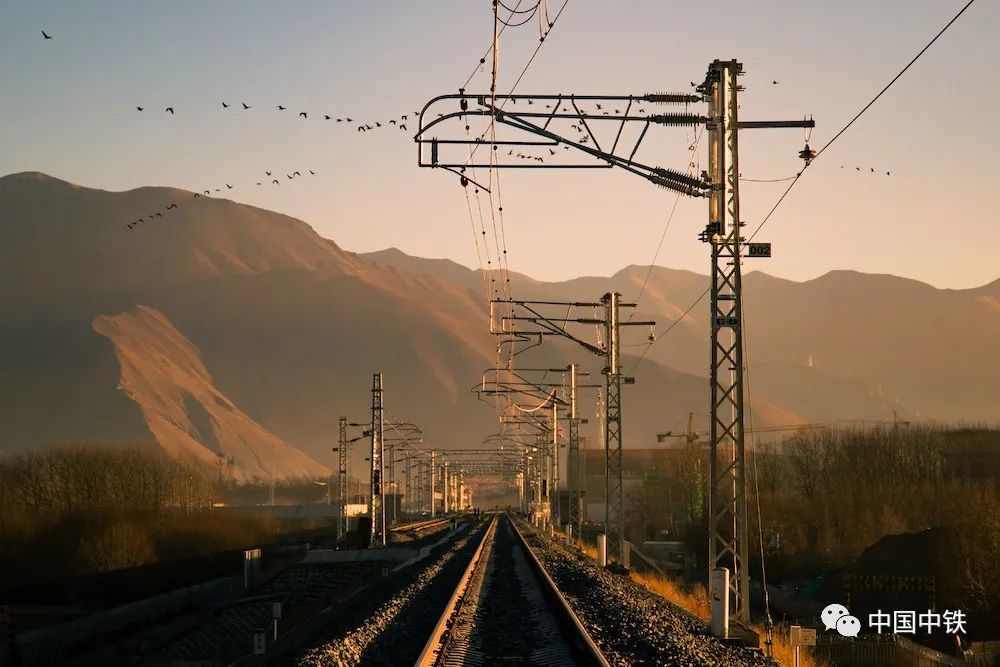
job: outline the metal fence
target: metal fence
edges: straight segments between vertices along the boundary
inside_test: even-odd
[[[812,653],[840,667],[870,666],[911,667],[969,667],[968,663],[960,659],[921,645],[904,637],[896,635],[878,635],[850,638],[828,635],[820,635],[817,639],[817,645],[812,649]]]

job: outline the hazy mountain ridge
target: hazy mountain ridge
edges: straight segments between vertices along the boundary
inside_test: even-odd
[[[471,446],[498,428],[496,413],[470,391],[496,357],[495,341],[489,334],[482,275],[448,260],[424,260],[392,250],[365,255],[346,252],[302,222],[261,209],[169,188],[141,188],[121,193],[92,190],[32,172],[0,178],[0,302],[6,310],[0,329],[0,368],[4,368],[0,417],[7,426],[0,448],[46,445],[78,438],[117,440],[157,439],[163,446],[218,449],[218,430],[247,443],[245,474],[258,474],[272,438],[301,449],[321,464],[331,463],[338,416],[364,422],[370,412],[371,373],[385,373],[387,414],[423,425],[428,447]],[[834,319],[806,323],[772,315],[775,300],[791,314],[815,297],[816,281],[800,284],[754,273],[747,276],[756,421],[773,424],[855,417],[887,418],[896,404],[890,363],[868,374],[840,361],[836,344],[798,345],[795,338],[833,330]],[[707,305],[701,304],[636,367],[648,330],[630,332],[623,362],[639,380],[625,392],[625,446],[651,446],[656,433],[683,423],[689,410],[707,424]],[[612,288],[633,299],[649,268],[632,266],[608,278],[590,277],[549,284],[512,273],[513,292],[518,298],[595,299]],[[637,315],[669,325],[704,291],[706,279],[696,273],[653,267]],[[577,360],[598,377],[599,360],[573,344],[554,340],[518,358],[521,365],[556,367]],[[117,389],[122,375],[157,378],[156,390],[130,396]],[[970,304],[985,313],[984,294],[931,295],[964,313]],[[172,200],[179,207],[129,231],[125,222],[165,207]],[[157,353],[155,341],[168,330],[180,341],[169,356]],[[201,370],[176,375],[177,358],[197,356]],[[97,332],[115,322],[130,322],[130,330],[108,337]],[[593,413],[593,391],[587,391],[580,412]],[[305,463],[288,467],[289,476],[311,470]],[[835,284],[827,300],[836,305],[843,301]],[[874,337],[870,346],[883,355],[884,337]],[[126,349],[130,359],[144,358],[142,368],[120,356]],[[583,431],[594,442],[595,419]],[[815,354],[815,367],[807,370],[807,354]]]
[[[118,389],[140,406],[150,432],[161,446],[176,457],[193,459],[207,466],[217,466],[229,457],[238,462],[233,471],[236,481],[270,477],[273,468],[280,478],[324,477],[329,474],[329,468],[320,464],[257,424],[211,383],[212,379],[195,348],[159,311],[140,305],[134,311],[114,316],[98,316],[93,323],[93,329],[113,342],[122,374]]]
[[[839,269],[801,283],[754,271],[744,274],[746,323],[751,373],[761,393],[812,422],[840,419],[890,419],[892,412],[947,420],[994,421],[998,406],[995,397],[1000,395],[1000,359],[994,352],[1000,341],[1000,279],[982,287],[963,290],[939,289],[920,281],[886,274],[871,274]],[[557,283],[518,283],[517,274],[512,274],[513,293],[520,299],[591,300],[612,288],[622,293],[625,300],[634,300],[645,282],[636,316],[656,320],[660,332],[677,321],[708,288],[708,277],[694,272],[657,267],[631,266],[606,279],[583,278]],[[647,357],[675,368],[701,376],[708,376],[709,329],[707,296],[665,337],[652,347]],[[437,260],[422,264],[407,257],[406,269],[434,274]],[[388,263],[396,261],[392,255],[374,253],[364,256]],[[466,270],[478,279],[478,271]]]

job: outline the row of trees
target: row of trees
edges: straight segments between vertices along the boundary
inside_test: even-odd
[[[82,444],[60,448],[22,453],[0,459],[0,589],[22,586],[26,580],[58,580],[82,573],[103,571],[192,556],[259,543],[281,531],[280,522],[266,517],[221,516],[211,510],[213,500],[222,489],[212,469],[173,459],[155,445],[120,446]]]
[[[95,510],[160,512],[169,508],[188,511],[210,506],[213,495],[213,484],[204,470],[194,465],[172,459],[158,448],[146,446],[120,447],[82,444],[65,448],[26,453],[0,460],[0,504],[8,509],[19,508],[31,513],[56,514]]]
[[[953,592],[960,603],[1000,623],[1000,432],[979,428],[955,430],[929,425],[909,427],[802,431],[782,441],[756,445],[748,451],[749,505],[751,512],[751,554],[760,554],[756,507],[759,500],[764,551],[768,554],[768,576],[774,582],[807,578],[852,566],[863,552],[888,534],[917,533],[934,527],[935,550],[951,554],[954,580],[938,585]],[[690,447],[666,453],[647,475],[645,516],[633,516],[632,534],[666,528],[677,539],[685,539],[704,559],[707,545],[706,499],[708,462],[704,448]],[[930,554],[911,554],[905,558],[930,560]],[[761,572],[755,556],[754,573]]]

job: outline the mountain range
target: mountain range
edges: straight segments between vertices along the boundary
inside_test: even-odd
[[[231,457],[238,478],[325,476],[335,455],[338,416],[362,423],[370,419],[372,373],[383,372],[387,417],[421,425],[426,448],[473,447],[498,429],[498,414],[472,391],[497,358],[496,340],[490,335],[483,274],[447,260],[416,258],[394,249],[362,254],[347,252],[303,222],[270,211],[172,188],[146,187],[119,193],[86,188],[32,171],[0,178],[0,424],[0,452],[80,441],[145,442],[210,464]],[[754,424],[784,425],[854,419],[930,418],[995,422],[1000,385],[1000,281],[972,290],[943,290],[906,278],[838,270],[801,284],[755,271],[743,276]],[[707,425],[709,328],[706,299],[684,314],[709,285],[706,275],[657,267],[630,266],[609,277],[583,277],[554,284],[511,273],[511,293],[518,299],[595,301],[612,289],[632,301],[643,287],[635,319],[656,319],[658,332],[677,324],[647,350],[647,331],[631,326],[623,363],[637,381],[623,392],[625,447],[655,446],[657,432],[682,430],[691,411],[699,431]],[[549,340],[518,358],[518,364],[544,368],[580,362],[599,383],[601,359],[569,341]],[[584,391],[582,413],[594,415],[594,392]],[[597,420],[592,418],[582,431],[594,443]],[[352,454],[356,466],[365,454],[361,442]],[[141,217],[147,220],[129,229],[125,224]]]

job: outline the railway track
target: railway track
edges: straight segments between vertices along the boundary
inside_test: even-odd
[[[500,514],[490,524],[416,663],[418,667],[471,665],[524,664],[553,666],[609,665],[604,657],[510,519]]]
[[[460,518],[460,515],[451,515],[444,517],[401,524],[389,528],[390,533],[405,533],[410,532],[418,534],[430,530],[447,525]]]

